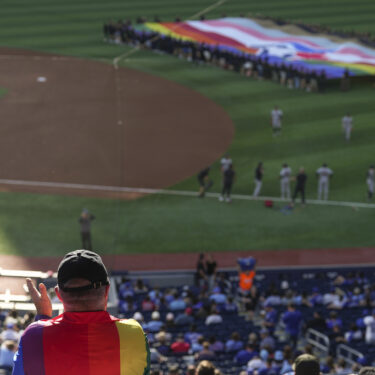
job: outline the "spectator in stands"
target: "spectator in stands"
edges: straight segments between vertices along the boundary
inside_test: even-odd
[[[138,279],[134,288],[134,292],[137,294],[144,294],[148,292],[148,288],[147,287],[143,282],[143,280],[139,279]]]
[[[12,372],[13,366],[13,358],[16,351],[17,347],[14,341],[6,340],[8,341],[4,341],[0,348],[0,369],[2,369],[6,371],[6,375],[10,374]]]
[[[146,325],[145,325],[144,329],[147,329],[148,332],[154,333],[159,332],[162,326],[163,326],[163,322],[160,319],[160,313],[157,311],[153,311],[152,315],[151,313],[151,318],[152,320]]]
[[[217,340],[215,336],[211,336],[209,339],[210,346],[210,350],[214,351],[215,353],[219,352],[223,352],[225,348],[224,343],[219,340]]]
[[[224,311],[227,312],[235,313],[238,312],[238,307],[236,303],[234,302],[233,297],[229,296],[228,297],[227,301],[224,306]]]
[[[294,362],[293,366],[294,368],[294,374],[297,375],[319,375],[320,373],[320,366],[319,361],[316,357],[309,354],[303,354],[299,356],[298,356]]]
[[[245,349],[240,350],[235,356],[234,359],[234,361],[240,365],[244,365],[248,363],[251,359],[259,354],[256,350],[255,346],[251,344],[247,344],[245,348]]]
[[[176,341],[171,344],[171,351],[176,354],[179,354],[188,353],[188,352],[190,348],[190,344],[184,340],[184,338],[183,334],[179,334],[176,340]]]
[[[369,316],[364,317],[363,321],[366,327],[365,340],[367,344],[374,344],[375,342],[375,309],[372,310],[372,315],[367,315]]]
[[[265,362],[261,359],[259,354],[257,354],[248,362],[247,366],[247,370],[248,374],[253,374],[255,370],[259,370],[260,368],[265,367]]]
[[[271,334],[273,334],[277,323],[278,321],[278,316],[277,312],[270,303],[265,303],[267,304],[264,304],[265,311],[265,315],[264,319],[263,324],[268,330]]]
[[[205,321],[205,324],[208,325],[215,324],[219,324],[223,322],[223,319],[219,313],[214,307],[211,311],[211,312],[207,317]]]
[[[167,328],[171,328],[175,326],[175,321],[174,323],[175,318],[173,313],[172,312],[168,312],[166,315],[165,320],[165,324]]]
[[[260,344],[260,349],[265,349],[273,351],[275,349],[276,343],[274,338],[270,335],[268,330],[266,329],[262,329],[260,332],[261,339]]]
[[[191,350],[193,354],[196,353],[201,352],[199,351],[203,350],[203,343],[205,342],[205,338],[202,336],[200,337],[199,337],[197,341],[193,342],[191,345]]]
[[[276,370],[277,371],[274,366],[274,362],[273,362],[272,358],[267,358],[263,367],[260,368],[258,372],[258,375],[271,375],[276,374]]]
[[[155,305],[151,300],[149,296],[146,296],[142,302],[141,309],[142,307],[142,311],[153,311],[155,309]]]
[[[343,325],[342,321],[338,316],[336,311],[331,311],[329,315],[329,319],[327,319],[327,328],[332,331],[334,326],[339,326],[341,329]]]
[[[197,332],[197,328],[196,324],[192,324],[190,327],[190,330],[186,333],[184,337],[186,341],[192,344],[198,341],[199,338],[203,336],[202,334]]]
[[[330,340],[330,349],[331,355],[335,355],[337,346],[338,345],[341,343],[345,343],[346,341],[343,333],[340,326],[338,325],[334,325],[331,332],[330,332],[328,336]]]
[[[6,325],[6,329],[1,332],[0,337],[1,340],[4,341],[8,340],[18,343],[19,339],[20,339],[20,335],[17,329],[17,326],[13,323],[9,323]]]
[[[296,310],[295,306],[291,304],[289,306],[288,304],[287,312],[284,314],[282,319],[285,325],[285,329],[294,348],[296,346],[299,335],[301,325],[302,321],[302,315],[300,311]]]
[[[349,343],[358,341],[362,340],[363,336],[362,332],[357,326],[355,323],[351,323],[349,331],[346,332],[344,336],[346,341],[347,342]]]
[[[167,358],[160,354],[156,348],[151,347],[150,350],[150,361],[152,364],[157,363],[165,362],[167,359]]]
[[[233,332],[231,335],[230,339],[226,341],[225,346],[225,350],[230,353],[233,352],[237,352],[242,349],[244,345],[238,332]]]
[[[142,325],[144,325],[145,324],[143,315],[141,315],[143,314],[139,312],[135,312],[133,316],[134,321],[135,320]]]
[[[214,375],[216,374],[216,370],[215,366],[209,361],[205,360],[201,362],[197,366],[195,375]]]
[[[154,346],[158,351],[161,355],[165,356],[169,355],[170,351],[170,345],[169,343],[171,339],[171,334],[164,332],[166,331],[162,331],[155,335],[156,342],[154,345]]]
[[[313,318],[306,323],[305,328],[307,330],[311,328],[320,332],[325,332],[327,328],[327,325],[325,320],[321,315],[319,311],[314,311],[313,316]]]
[[[194,318],[192,317],[192,313],[193,311],[191,307],[187,307],[182,313],[178,314],[176,318],[175,319],[175,325],[178,326],[189,326],[194,322]]]
[[[208,360],[210,361],[215,359],[215,353],[209,349],[210,345],[209,342],[205,341],[202,346],[203,346],[203,349],[196,354],[195,358],[197,361]]]
[[[41,283],[39,287],[40,293],[34,286],[31,279],[27,279],[27,285],[38,314],[45,318],[32,324],[26,329],[21,338],[19,351],[16,357],[14,374],[38,375],[44,372],[53,374],[62,373],[73,375],[81,375],[88,372],[89,364],[89,358],[95,358],[100,352],[100,360],[95,361],[96,371],[106,373],[120,373],[120,368],[124,366],[129,373],[147,373],[149,368],[148,343],[140,324],[133,320],[122,320],[111,316],[106,312],[109,288],[109,280],[107,271],[99,255],[88,250],[77,250],[67,254],[60,263],[58,270],[58,284],[56,292],[64,306],[64,313],[51,320],[52,306],[45,286]],[[125,362],[121,362],[120,349],[125,350],[128,354]]]
[[[209,298],[211,300],[215,302],[216,304],[221,305],[225,305],[227,301],[227,298],[225,294],[221,292],[221,291],[220,287],[216,286],[218,287],[213,288],[212,293]]]
[[[169,304],[169,309],[173,311],[181,311],[186,309],[186,304],[183,298],[179,296],[179,295],[176,291],[173,296],[174,297],[172,301]]]

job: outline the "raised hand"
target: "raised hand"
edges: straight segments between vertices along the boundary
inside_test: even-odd
[[[39,315],[45,315],[51,317],[52,317],[52,304],[47,292],[47,290],[44,284],[42,283],[39,284],[39,292],[30,278],[27,278],[26,281],[29,292],[33,302],[36,308],[38,316]]]

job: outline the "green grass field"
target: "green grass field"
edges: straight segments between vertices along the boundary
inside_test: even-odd
[[[0,253],[12,253],[32,255],[48,255],[61,254],[80,245],[77,219],[82,208],[87,207],[98,217],[93,227],[94,247],[108,253],[182,251],[347,247],[352,246],[374,246],[372,223],[375,213],[374,209],[362,209],[358,211],[343,207],[310,206],[305,209],[296,209],[292,215],[284,216],[278,209],[267,210],[258,202],[236,202],[232,205],[220,204],[214,199],[201,200],[183,197],[153,196],[130,202],[112,200],[13,193],[0,193]],[[316,198],[316,180],[313,172],[325,161],[336,172],[331,185],[330,199],[363,202],[366,196],[365,174],[369,165],[375,162],[374,144],[375,128],[374,86],[366,82],[354,84],[350,92],[342,93],[332,88],[322,95],[291,91],[270,82],[260,82],[211,67],[198,67],[170,56],[158,55],[148,51],[140,51],[121,63],[126,66],[142,70],[181,83],[215,100],[230,114],[236,129],[236,135],[229,151],[234,161],[237,177],[234,193],[251,194],[253,187],[253,170],[260,159],[265,163],[264,195],[279,196],[278,173],[283,162],[288,162],[295,172],[300,165],[304,165],[309,176],[307,190],[308,198]],[[211,1],[142,0],[135,2],[109,1],[57,0],[50,2],[43,0],[5,0],[0,13],[0,46],[24,48],[108,61],[130,49],[126,47],[104,44],[102,34],[102,23],[109,19],[134,19],[141,14],[152,19],[155,14],[165,20],[172,20],[177,15],[188,18],[210,5]],[[225,3],[208,14],[208,18],[258,13],[292,19],[325,24],[336,28],[375,32],[371,14],[375,11],[375,3],[368,0],[356,1],[315,1],[309,0],[265,1],[256,4],[243,0],[233,0]],[[275,139],[270,135],[269,112],[276,103],[283,109],[285,116],[282,136]],[[346,145],[341,129],[340,118],[349,110],[354,118],[353,140]],[[197,184],[194,176],[176,185],[172,189],[197,190]],[[214,191],[220,191],[219,167],[217,162],[213,167]]]

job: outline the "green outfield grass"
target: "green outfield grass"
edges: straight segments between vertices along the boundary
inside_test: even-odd
[[[291,214],[286,215],[280,210],[286,205],[279,203],[273,209],[265,208],[261,202],[235,201],[231,204],[219,203],[216,199],[206,198],[202,200],[193,197],[151,196],[134,201],[117,201],[113,200],[12,193],[0,194],[0,253],[34,256],[63,255],[67,249],[80,248],[80,240],[78,220],[82,207],[87,207],[97,216],[92,225],[92,232],[94,249],[108,254],[137,253],[222,251],[250,249],[254,250],[295,249],[328,247],[373,246],[373,239],[369,234],[373,232],[373,221],[374,211],[369,209],[355,210],[349,207],[309,206],[302,208],[297,206]]]
[[[77,219],[82,208],[87,207],[98,217],[93,227],[94,246],[108,253],[179,251],[315,248],[374,245],[372,223],[375,213],[372,209],[353,210],[349,208],[310,206],[305,209],[297,208],[292,215],[285,216],[276,208],[268,211],[258,202],[236,202],[232,205],[220,204],[214,199],[201,200],[183,197],[153,196],[130,202],[123,201],[12,193],[0,193],[0,253],[13,253],[33,255],[61,254],[80,245]],[[369,165],[375,163],[374,143],[375,127],[374,86],[370,83],[356,83],[350,92],[342,93],[332,87],[323,95],[291,91],[270,82],[260,82],[212,67],[196,66],[170,56],[158,55],[148,51],[140,51],[121,63],[125,66],[138,69],[181,83],[213,99],[227,111],[234,122],[236,133],[229,151],[233,159],[237,175],[234,193],[249,194],[253,191],[253,171],[259,159],[265,163],[264,195],[279,196],[278,173],[283,162],[289,163],[295,172],[302,164],[308,172],[308,198],[316,198],[316,180],[313,172],[325,161],[336,172],[331,185],[331,199],[364,202],[366,195],[365,174]],[[160,0],[140,0],[136,2],[110,1],[57,0],[50,2],[43,0],[15,0],[3,2],[0,17],[0,46],[24,48],[102,60],[108,63],[115,57],[129,51],[128,47],[109,45],[103,42],[102,23],[109,19],[134,19],[141,14],[152,19],[155,14],[165,20],[172,20],[176,15],[188,18],[214,2],[206,0]],[[230,0],[208,14],[207,18],[253,14],[262,14],[329,25],[335,28],[375,32],[375,25],[372,19],[375,3],[369,0],[353,1],[272,0],[255,3],[244,0]],[[275,139],[271,136],[269,112],[276,103],[283,109],[285,116],[282,136]],[[353,140],[347,145],[341,132],[340,118],[349,110],[354,117]],[[176,185],[172,189],[197,190],[196,177],[192,177]],[[217,161],[212,167],[213,191],[220,191],[219,165]]]

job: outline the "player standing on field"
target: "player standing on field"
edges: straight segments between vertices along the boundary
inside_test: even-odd
[[[368,170],[367,174],[367,178],[366,180],[368,188],[368,199],[371,200],[374,193],[375,181],[375,169],[374,165],[371,165]]]
[[[293,196],[293,205],[298,193],[301,193],[301,198],[303,206],[305,205],[305,187],[307,179],[307,176],[305,172],[304,167],[300,167],[299,172],[295,178],[296,182],[295,190]]]
[[[292,172],[291,168],[285,163],[282,168],[280,172],[281,195],[281,198],[285,198],[290,199],[291,196],[290,191],[290,179]]]
[[[219,201],[224,201],[224,197],[227,203],[231,203],[231,198],[230,196],[232,187],[235,177],[235,172],[234,172],[232,164],[230,164],[228,168],[224,171],[223,176],[223,184],[222,193],[220,197],[219,196]]]
[[[346,141],[348,141],[350,140],[353,124],[353,120],[352,116],[348,113],[342,118],[342,126],[345,136]]]
[[[318,185],[318,200],[320,200],[323,192],[324,195],[324,200],[328,200],[329,186],[329,181],[333,174],[333,171],[329,168],[328,167],[326,163],[324,163],[316,172],[317,177],[319,178]]]
[[[271,112],[271,124],[273,132],[273,136],[276,136],[281,134],[282,121],[283,114],[282,110],[279,109],[278,106],[275,106],[273,110]]]
[[[262,162],[259,162],[257,167],[255,170],[255,188],[253,193],[253,197],[257,197],[259,195],[262,185],[262,180],[264,172]]]
[[[223,157],[220,162],[221,166],[221,170],[222,174],[228,169],[231,164],[232,166],[232,159],[231,159],[229,154],[227,152]]]

